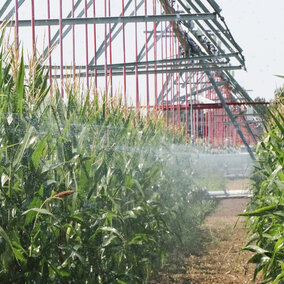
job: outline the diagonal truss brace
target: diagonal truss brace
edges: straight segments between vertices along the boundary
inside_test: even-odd
[[[210,81],[210,82],[214,88],[216,93],[218,96],[222,104],[230,119],[237,131],[239,135],[247,149],[248,152],[253,160],[255,160],[255,157],[253,152],[245,138],[233,114],[227,104],[222,94],[222,93],[217,85],[215,80],[213,76],[210,71],[205,71],[205,72],[208,77]]]

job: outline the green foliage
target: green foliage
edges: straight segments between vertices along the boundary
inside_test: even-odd
[[[257,163],[253,174],[251,178],[252,185],[253,197],[247,209],[243,216],[248,216],[249,231],[251,235],[250,239],[244,250],[252,251],[254,254],[249,263],[256,263],[255,278],[261,272],[264,283],[283,283],[284,279],[284,173],[283,169],[284,163],[284,120],[280,111],[284,103],[280,101],[273,109],[272,107],[267,111],[270,115],[269,126],[269,130],[266,134],[262,142],[258,144],[256,152],[257,158]]]
[[[48,97],[47,72],[36,65],[33,79],[25,75],[23,56],[18,63],[2,51],[0,57],[0,206],[0,283],[138,283],[147,282],[150,270],[155,272],[163,265],[164,257],[172,248],[194,240],[197,227],[212,207],[211,203],[201,201],[198,190],[193,187],[190,175],[185,171],[172,170],[172,165],[176,165],[177,159],[167,145],[173,141],[165,132],[163,122],[150,120],[149,124],[146,119],[124,109],[119,103],[107,102],[103,99],[100,106],[97,96],[90,102],[89,95],[85,98],[74,91],[70,89],[64,102],[58,91],[52,99]],[[11,73],[11,65],[16,65],[15,75]]]

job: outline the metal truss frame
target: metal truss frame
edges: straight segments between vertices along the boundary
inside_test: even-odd
[[[97,16],[97,5],[95,0],[72,0],[72,8],[64,19],[62,15],[62,0],[59,0],[59,18],[50,18],[50,0],[46,0],[47,6],[47,17],[43,19],[35,19],[35,0],[5,0],[0,9],[0,24],[10,20],[9,25],[16,27],[15,32],[18,43],[20,35],[19,28],[31,26],[34,54],[36,45],[36,34],[35,27],[48,27],[48,43],[40,57],[47,58],[50,75],[50,81],[60,79],[61,91],[63,96],[64,88],[64,78],[72,76],[79,76],[86,79],[88,89],[90,78],[94,78],[96,88],[99,78],[105,78],[105,93],[112,95],[112,88],[113,77],[118,76],[122,78],[124,102],[127,105],[127,78],[135,77],[136,98],[135,108],[141,108],[141,96],[139,86],[139,81],[146,76],[146,109],[152,108],[150,102],[151,98],[149,85],[150,75],[154,78],[154,109],[163,109],[166,114],[167,123],[178,127],[182,122],[183,111],[185,111],[185,124],[187,133],[194,137],[194,128],[199,129],[207,120],[208,126],[203,128],[204,136],[210,136],[210,128],[215,123],[221,123],[217,119],[222,113],[217,112],[221,105],[227,116],[223,121],[224,125],[228,124],[228,119],[234,126],[236,132],[252,157],[253,153],[247,140],[249,135],[253,141],[257,141],[249,123],[245,121],[245,115],[242,115],[242,121],[237,120],[235,110],[245,104],[253,106],[257,113],[258,109],[246,91],[239,85],[230,72],[233,70],[246,69],[242,50],[233,37],[221,13],[221,9],[215,0],[121,0],[121,12],[115,16],[111,15],[111,7],[110,0],[100,0],[105,12],[103,16]],[[76,65],[75,38],[75,28],[82,24],[85,28],[85,53],[86,61],[85,65]],[[126,61],[126,25],[134,24],[135,61]],[[68,34],[72,36],[73,44],[73,66],[64,65],[63,56],[63,43]],[[123,61],[112,63],[113,46],[122,36],[123,46]],[[211,108],[217,110],[212,113],[200,113],[201,109],[206,109],[206,103],[199,103],[197,98],[206,93],[213,101]],[[27,20],[18,18],[18,10],[29,1],[31,9],[31,18]],[[138,46],[137,24],[145,24],[144,44]],[[89,27],[93,27],[94,39],[93,47],[94,53],[90,59],[88,32]],[[52,57],[53,51],[57,46],[60,50],[60,64],[52,64]],[[96,35],[99,24],[104,30],[104,37],[99,41]],[[51,37],[51,26],[59,28]],[[224,129],[219,131],[218,135],[222,132],[234,133],[230,130]],[[244,123],[247,133],[243,133],[244,129],[239,126]],[[158,81],[161,81],[161,88],[158,92]],[[97,63],[103,58],[104,64]],[[87,14],[92,10],[92,16]]]

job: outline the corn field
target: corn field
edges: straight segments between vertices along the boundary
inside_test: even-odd
[[[84,94],[73,86],[66,87],[67,98],[62,99],[59,90],[53,86],[53,97],[49,95],[48,77],[47,70],[42,69],[39,63],[32,62],[28,71],[22,55],[8,46],[4,45],[2,32],[0,59],[0,178],[0,283],[146,283],[162,266],[168,255],[174,248],[187,244],[191,246],[197,242],[198,226],[215,204],[210,201],[201,201],[199,189],[193,183],[190,167],[182,171],[172,165],[178,164],[178,158],[173,155],[170,145],[183,143],[182,136],[173,138],[172,134],[167,133],[164,122],[154,114],[152,118],[139,115],[124,108],[118,99],[107,104],[103,97],[100,101],[97,95],[91,100],[91,93]]]
[[[284,173],[283,169],[284,161],[284,143],[283,90],[280,90],[277,96],[276,106],[268,109],[268,115],[267,132],[262,142],[258,144],[256,152],[257,158],[257,163],[251,178],[251,188],[254,195],[247,209],[247,212],[241,215],[248,216],[248,229],[250,234],[250,238],[244,250],[248,250],[254,252],[253,256],[248,262],[256,264],[254,279],[260,274],[264,283],[284,283]]]

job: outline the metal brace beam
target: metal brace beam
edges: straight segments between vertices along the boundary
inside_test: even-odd
[[[199,14],[177,14],[155,15],[137,16],[103,17],[76,18],[68,18],[62,19],[62,26],[69,25],[74,25],[97,24],[109,24],[132,23],[157,22],[162,22],[169,21],[171,22],[193,20],[197,21],[202,20],[212,20],[216,19],[216,14],[212,13],[203,13]],[[34,22],[35,26],[59,26],[59,19],[36,19]],[[30,27],[32,24],[32,20],[18,20],[18,27]],[[10,21],[11,26],[15,26],[15,21]],[[4,21],[0,21],[1,25]]]
[[[242,132],[233,114],[227,104],[222,94],[222,93],[217,85],[215,80],[210,71],[205,71],[209,79],[215,90],[215,91],[219,98],[224,108],[237,131],[241,139],[246,147],[248,152],[253,160],[255,160],[255,158],[254,154]]]
[[[171,65],[174,64],[178,64],[178,66],[183,67],[181,66],[186,66],[199,65],[194,61],[198,60],[198,61],[202,59],[212,58],[214,57],[206,56],[198,56],[200,57],[184,58],[176,58],[172,59],[154,60],[144,61],[132,62],[122,63],[106,64],[107,68],[118,69],[125,67],[131,68],[135,68],[135,66],[138,66],[142,68],[149,65],[156,65],[165,68],[178,67],[175,65]],[[67,70],[69,69],[74,70],[79,70],[86,69],[86,65],[81,65],[79,66],[63,66],[63,69]],[[209,66],[214,66],[216,67],[220,65],[221,66],[227,63],[223,62],[216,62],[218,63],[208,61],[202,64],[204,66],[208,65]],[[91,69],[104,70],[105,66],[106,65],[93,65],[89,64],[87,67]],[[60,69],[60,66],[55,65],[50,68],[54,69]],[[226,55],[223,56],[226,57]]]
[[[2,16],[10,4],[12,0],[7,0],[2,7],[0,11],[0,17],[2,17]]]
[[[226,66],[222,67],[197,67],[181,69],[183,70],[183,72],[199,72],[204,71],[202,72],[209,71],[221,71],[225,69],[233,69],[233,70],[243,68],[240,66]],[[165,67],[162,68],[164,69],[154,70],[156,69],[150,70],[138,70],[138,74],[144,75],[149,74],[161,74],[178,73],[180,72],[180,68],[165,69]],[[112,70],[112,76],[122,76],[124,71],[120,71]],[[105,75],[105,71],[99,69],[99,71],[97,74],[98,77],[104,77]],[[130,70],[126,70],[126,74],[129,75],[136,75],[135,71]],[[86,73],[81,73],[81,72],[77,75],[81,77],[86,77]],[[64,77],[66,78],[70,77],[73,73],[71,74],[65,74]],[[60,78],[60,75],[56,75],[55,78]],[[90,71],[89,76],[93,75]],[[109,75],[109,71],[108,69],[108,73]]]

